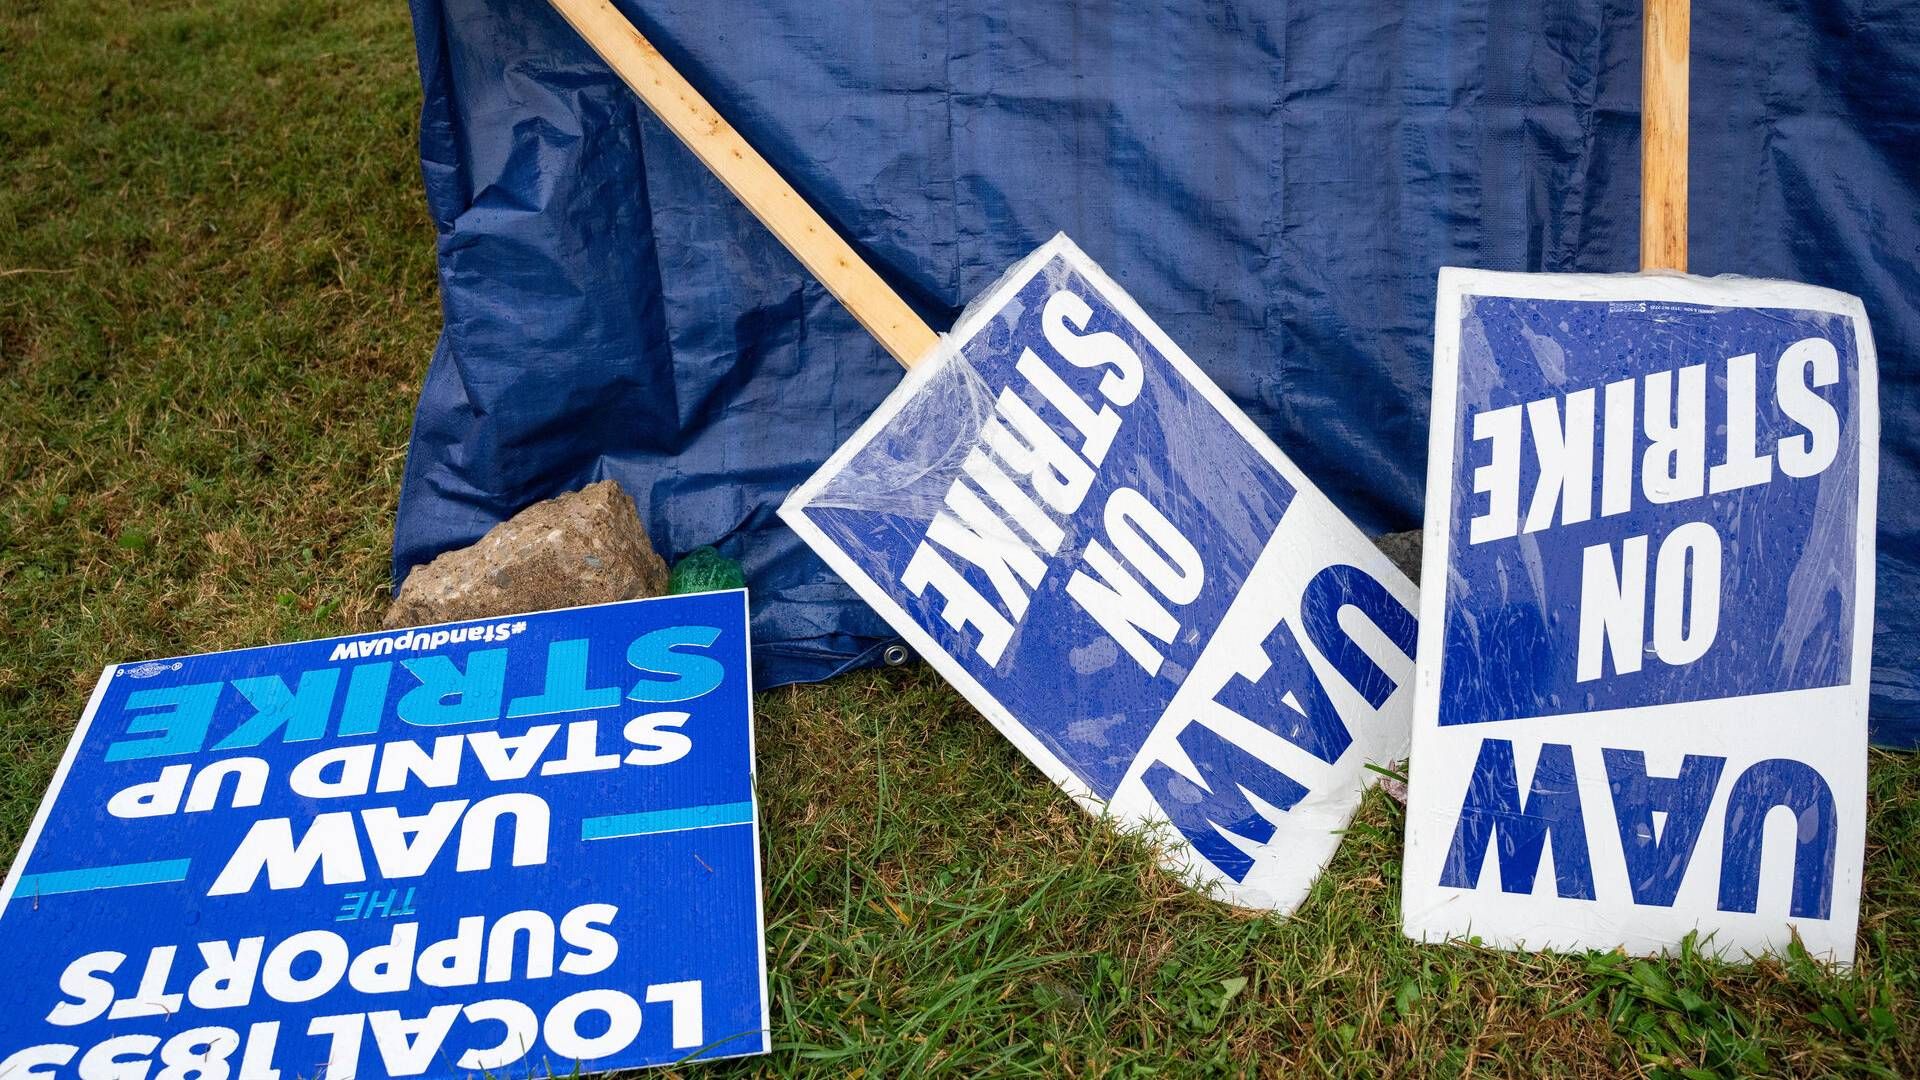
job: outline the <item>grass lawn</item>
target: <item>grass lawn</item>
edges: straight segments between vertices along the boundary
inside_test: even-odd
[[[386,598],[386,558],[412,407],[439,325],[432,246],[413,145],[419,94],[403,5],[323,0],[8,0],[0,9],[0,855],[11,857],[103,663],[372,629]],[[1413,946],[1397,933],[1401,810],[1377,792],[1310,900],[1291,918],[1255,917],[1195,898],[1153,867],[1147,851],[1080,812],[935,676],[909,669],[764,694],[758,702],[775,1040],[772,1056],[686,1073],[1179,1075],[1231,1073],[1920,1076],[1920,758],[1875,754],[1859,966],[1843,978],[1802,959],[1731,968],[1692,957],[1657,963]]]

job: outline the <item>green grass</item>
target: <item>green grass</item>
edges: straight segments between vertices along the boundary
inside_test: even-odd
[[[101,665],[111,661],[371,629],[385,600],[385,560],[412,405],[438,328],[432,241],[413,152],[418,93],[405,14],[399,3],[12,0],[0,8],[0,806],[0,853],[12,854]],[[951,691],[927,672],[904,670],[762,695],[758,705],[776,1051],[769,1057],[696,1073],[1183,1075],[1225,1073],[1920,1076],[1920,760],[1876,754],[1859,966],[1839,977],[1802,958],[1731,968],[1690,955],[1664,963],[1413,946],[1396,932],[1401,810],[1377,792],[1311,898],[1292,918],[1256,917],[1197,899],[1152,866],[1148,851],[1076,810]]]

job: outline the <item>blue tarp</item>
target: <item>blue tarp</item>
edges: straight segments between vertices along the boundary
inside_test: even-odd
[[[1435,275],[1442,264],[1529,271],[1629,271],[1637,267],[1640,4],[1635,0],[1021,5],[883,0],[854,6],[780,0],[620,0],[641,30],[936,328],[1040,241],[1064,230],[1100,262],[1347,512],[1373,532],[1417,528],[1421,522]],[[610,476],[625,486],[669,559],[706,542],[743,561],[753,594],[758,685],[813,679],[874,659],[892,635],[773,515],[782,497],[825,459],[899,379],[900,369],[648,112],[547,5],[529,0],[412,0],[423,85],[422,166],[438,239],[445,329],[423,388],[395,533],[394,575],[475,538],[528,503]],[[1852,0],[1694,0],[1691,270],[1795,279],[1862,295],[1879,345],[1883,424],[1874,703],[1876,741],[1920,744],[1920,412],[1920,6]]]

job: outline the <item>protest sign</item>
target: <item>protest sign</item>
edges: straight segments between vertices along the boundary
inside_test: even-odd
[[[744,591],[615,604],[110,667],[103,674],[7,880],[0,920],[0,1076],[161,1078],[458,1077],[494,1072],[596,1070],[765,1051],[767,1016]]]
[[[1415,630],[1413,585],[1296,469],[1113,281],[1063,235],[1025,259],[964,314],[939,355],[920,364],[847,444],[783,505],[782,517],[1051,779],[1091,809],[1164,835],[1173,865],[1222,898],[1247,907],[1289,909],[1302,899],[1374,776],[1365,763],[1393,761],[1405,751]]]
[[[1783,949],[1796,931],[1812,952],[1846,962],[1853,956],[1863,845],[1878,423],[1873,340],[1857,298],[1793,283],[1672,276],[1525,275],[1446,269],[1439,280],[1422,611],[1403,903],[1406,933],[1426,941],[1466,935],[1507,947],[1666,951],[1692,930],[1728,956]]]

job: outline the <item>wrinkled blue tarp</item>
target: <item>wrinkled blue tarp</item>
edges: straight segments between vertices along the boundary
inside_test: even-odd
[[[1010,264],[1058,230],[1072,235],[1362,525],[1379,532],[1420,526],[1435,274],[1441,264],[1533,271],[1624,271],[1637,267],[1639,18],[1638,0],[1024,5],[887,0],[850,6],[791,0],[621,0],[626,13],[938,329]],[[395,578],[536,500],[609,476],[624,484],[669,558],[707,542],[744,561],[753,596],[759,686],[821,677],[876,657],[889,631],[775,519],[774,510],[898,381],[900,370],[607,70],[551,9],[537,0],[412,0],[424,88],[422,166],[438,235],[445,329],[422,392],[395,536]],[[1880,348],[1883,421],[1875,724],[1879,742],[1920,744],[1920,416],[1920,5],[1860,0],[1696,0],[1693,6],[1692,270],[1791,278],[1862,295]]]

